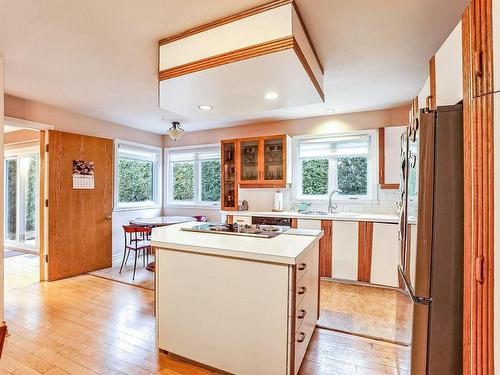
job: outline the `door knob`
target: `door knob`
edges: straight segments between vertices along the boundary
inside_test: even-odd
[[[112,215],[111,214],[107,214],[105,217],[106,220],[111,220],[112,219]]]

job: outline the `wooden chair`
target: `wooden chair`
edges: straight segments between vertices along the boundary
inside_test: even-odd
[[[5,341],[5,340],[7,333],[7,327],[5,323],[0,323],[0,358],[1,358]]]
[[[136,271],[137,262],[137,258],[142,250],[143,256],[143,266],[147,265],[146,264],[146,256],[149,262],[149,254],[151,247],[151,243],[149,239],[151,231],[151,228],[145,227],[140,227],[128,225],[124,225],[125,245],[122,263],[120,269],[119,273],[121,274],[123,267],[127,262],[131,251],[135,251],[135,258],[134,263],[133,276],[132,280],[134,280]]]

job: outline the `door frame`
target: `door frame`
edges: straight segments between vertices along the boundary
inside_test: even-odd
[[[46,281],[48,272],[46,258],[48,254],[47,240],[48,236],[48,228],[47,224],[48,220],[48,208],[45,204],[48,192],[48,177],[47,173],[48,169],[46,153],[48,142],[48,130],[52,130],[56,127],[52,125],[22,119],[13,117],[5,116],[4,119],[4,125],[7,125],[40,131],[40,140],[39,145],[40,149],[39,160],[39,208],[38,212],[39,228],[38,238],[39,250],[39,265],[40,281]]]

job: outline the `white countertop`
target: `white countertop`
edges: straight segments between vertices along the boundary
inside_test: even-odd
[[[226,256],[244,259],[295,265],[298,256],[308,247],[319,240],[323,235],[323,231],[317,230],[293,230],[272,238],[262,238],[223,234],[191,232],[181,230],[182,227],[191,227],[201,223],[192,222],[154,228],[152,232],[152,246],[159,248],[178,250],[213,255]]]
[[[386,223],[398,223],[400,218],[396,215],[373,214],[369,213],[364,214],[350,213],[337,213],[322,215],[321,214],[315,215],[304,214],[294,211],[272,212],[274,211],[222,211],[220,212],[227,215],[248,216],[279,217],[318,220],[350,221],[362,221]]]

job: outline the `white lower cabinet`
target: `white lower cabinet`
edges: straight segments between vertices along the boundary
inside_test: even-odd
[[[297,227],[300,229],[308,229],[321,230],[321,220],[303,219],[298,219],[297,222]]]
[[[332,278],[357,281],[358,277],[358,229],[359,225],[358,222],[334,221],[332,229]]]
[[[280,264],[194,253],[158,248],[156,262],[157,269],[156,288],[158,348],[163,350],[231,373],[243,375],[294,375],[298,373],[318,318],[319,244],[315,242],[307,247],[296,259],[296,265]]]
[[[398,253],[399,249],[398,244],[398,225],[393,224],[373,223],[373,234],[370,283],[388,286],[397,287],[398,285],[398,273],[397,268],[399,257]]]

